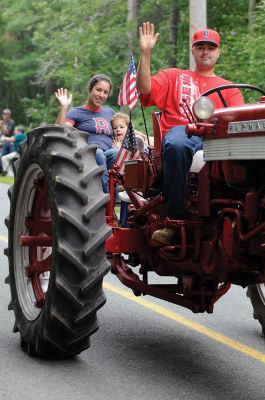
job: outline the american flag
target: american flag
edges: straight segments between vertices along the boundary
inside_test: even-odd
[[[128,70],[124,77],[120,87],[120,90],[118,100],[118,104],[121,106],[127,105],[132,111],[135,108],[137,103],[138,97],[136,89],[136,69],[133,56],[134,55],[130,54],[130,62],[128,68]]]
[[[127,132],[123,141],[119,152],[116,159],[115,163],[118,167],[118,172],[123,173],[124,171],[124,163],[125,161],[135,159],[139,157],[139,152],[134,130],[130,120]]]

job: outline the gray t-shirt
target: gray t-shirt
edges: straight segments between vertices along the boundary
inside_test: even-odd
[[[107,107],[102,107],[97,111],[92,111],[86,106],[73,107],[67,114],[66,120],[79,130],[84,131],[89,133],[88,143],[93,143],[98,145],[98,147],[105,151],[112,148],[113,136],[113,132],[110,120],[115,113],[111,108]]]

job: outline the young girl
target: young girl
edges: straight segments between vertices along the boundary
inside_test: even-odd
[[[129,121],[129,117],[127,114],[123,113],[116,113],[111,119],[112,129],[113,127],[114,136],[113,145],[116,147],[120,148],[128,129]],[[143,139],[145,144],[147,144],[147,139],[146,135],[139,131],[134,129],[135,135],[142,138]],[[140,151],[144,151],[144,149],[139,149]],[[138,147],[140,142],[139,140]]]
[[[123,141],[127,132],[129,123],[129,117],[127,114],[123,113],[116,113],[111,119],[112,128],[114,133],[114,136],[113,145],[120,148]]]

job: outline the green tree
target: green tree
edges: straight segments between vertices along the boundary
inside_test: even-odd
[[[161,69],[173,66],[188,68],[189,62],[189,0],[96,0],[89,2],[82,0],[14,0],[9,3],[0,0],[1,11],[0,20],[0,88],[1,92],[0,107],[8,107],[12,109],[17,122],[33,127],[45,121],[53,124],[58,109],[53,92],[58,87],[68,87],[74,94],[74,106],[82,103],[86,97],[86,84],[91,75],[98,72],[106,73],[114,80],[114,96],[108,101],[111,106],[118,109],[117,100],[120,83],[128,66],[130,48],[133,52],[136,64],[139,56],[137,26],[144,21],[152,21],[160,33],[160,37],[152,57],[152,72],[155,73]],[[208,26],[219,30],[222,40],[222,55],[216,69],[217,73],[231,81],[255,84],[265,88],[265,75],[263,59],[264,47],[263,43],[265,6],[264,1],[256,1],[251,10],[251,29],[249,29],[249,2],[221,0],[208,0]],[[133,114],[137,128],[144,129],[139,104]],[[127,5],[132,5],[133,17],[129,18]],[[145,113],[150,127],[150,110]],[[248,94],[247,99],[253,99]]]

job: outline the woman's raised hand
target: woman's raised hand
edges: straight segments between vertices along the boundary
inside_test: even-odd
[[[147,22],[144,23],[143,23],[142,27],[139,27],[140,47],[140,48],[143,52],[145,51],[149,51],[153,49],[157,41],[159,34],[160,33],[155,33],[155,32],[154,24]]]
[[[68,96],[68,90],[63,88],[59,88],[61,89],[57,89],[57,92],[56,90],[55,95],[57,99],[62,107],[69,107],[72,101],[72,94],[69,94]]]

